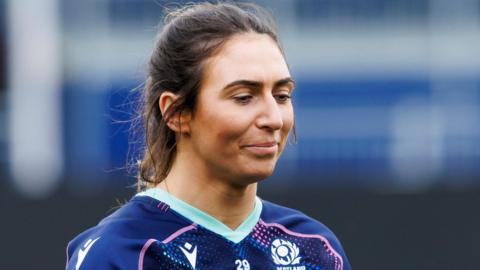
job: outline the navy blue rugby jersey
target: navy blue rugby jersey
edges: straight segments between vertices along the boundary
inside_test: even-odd
[[[350,265],[339,241],[327,227],[297,211],[256,198],[254,210],[238,228],[233,230],[206,213],[176,198],[159,188],[154,188],[138,194],[114,213],[104,219],[96,226],[82,233],[72,240],[67,247],[67,269],[83,270],[88,269],[136,269],[140,270],[155,269],[208,269],[267,270],[271,269],[280,270],[350,270]]]

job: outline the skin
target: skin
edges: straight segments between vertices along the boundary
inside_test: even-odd
[[[294,115],[290,97],[294,86],[285,59],[276,44],[268,35],[251,33],[232,36],[216,55],[207,60],[195,111],[191,112],[182,112],[166,124],[177,133],[177,154],[169,175],[159,186],[178,198],[209,214],[232,229],[237,228],[253,210],[258,182],[271,175],[286,143],[289,133],[293,127]],[[159,102],[160,110],[164,113],[177,96],[167,91],[161,97]]]

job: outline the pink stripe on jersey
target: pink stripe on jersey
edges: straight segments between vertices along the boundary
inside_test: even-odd
[[[138,266],[138,270],[143,270],[143,262],[146,251],[147,251],[151,244],[159,240],[153,239],[149,239],[143,246],[139,256]]]
[[[173,240],[180,235],[188,231],[196,228],[196,224],[194,223],[190,225],[182,228],[178,230],[174,233],[164,240],[161,243],[166,244]],[[145,254],[148,249],[151,245],[153,243],[157,241],[159,241],[155,239],[149,239],[143,246],[139,256],[138,266],[138,270],[143,270],[143,263]]]
[[[166,244],[173,240],[180,235],[190,230],[195,229],[196,229],[196,224],[194,223],[190,225],[182,228],[178,230],[174,233],[164,240],[161,242],[164,244]]]
[[[290,235],[291,235],[304,238],[316,238],[321,240],[326,243],[327,246],[332,252],[339,260],[340,261],[339,270],[343,269],[343,259],[341,255],[333,248],[328,240],[324,237],[320,235],[312,234],[305,234],[294,232],[286,228],[282,225],[277,223],[266,223],[261,218],[258,222],[265,226],[270,227],[275,227],[281,230]]]

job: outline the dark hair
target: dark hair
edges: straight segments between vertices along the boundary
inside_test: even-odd
[[[158,184],[168,175],[176,154],[176,140],[175,133],[165,124],[170,117],[185,110],[194,111],[197,96],[202,82],[205,60],[214,55],[228,39],[237,34],[252,32],[269,35],[277,44],[280,50],[282,50],[277,34],[276,26],[271,15],[261,8],[253,4],[225,3],[210,3],[206,2],[194,4],[169,12],[166,17],[165,24],[159,35],[150,58],[146,83],[143,90],[143,98],[142,115],[144,127],[146,148],[142,159],[139,163],[139,172],[137,186],[139,190]],[[167,90],[177,95],[177,98],[164,115],[160,112],[159,103],[160,95]]]

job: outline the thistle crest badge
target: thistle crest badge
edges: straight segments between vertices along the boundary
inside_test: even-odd
[[[284,266],[291,265],[295,265],[300,263],[299,249],[296,244],[292,243],[289,241],[281,239],[277,239],[272,242],[271,247],[272,257],[275,264]]]

